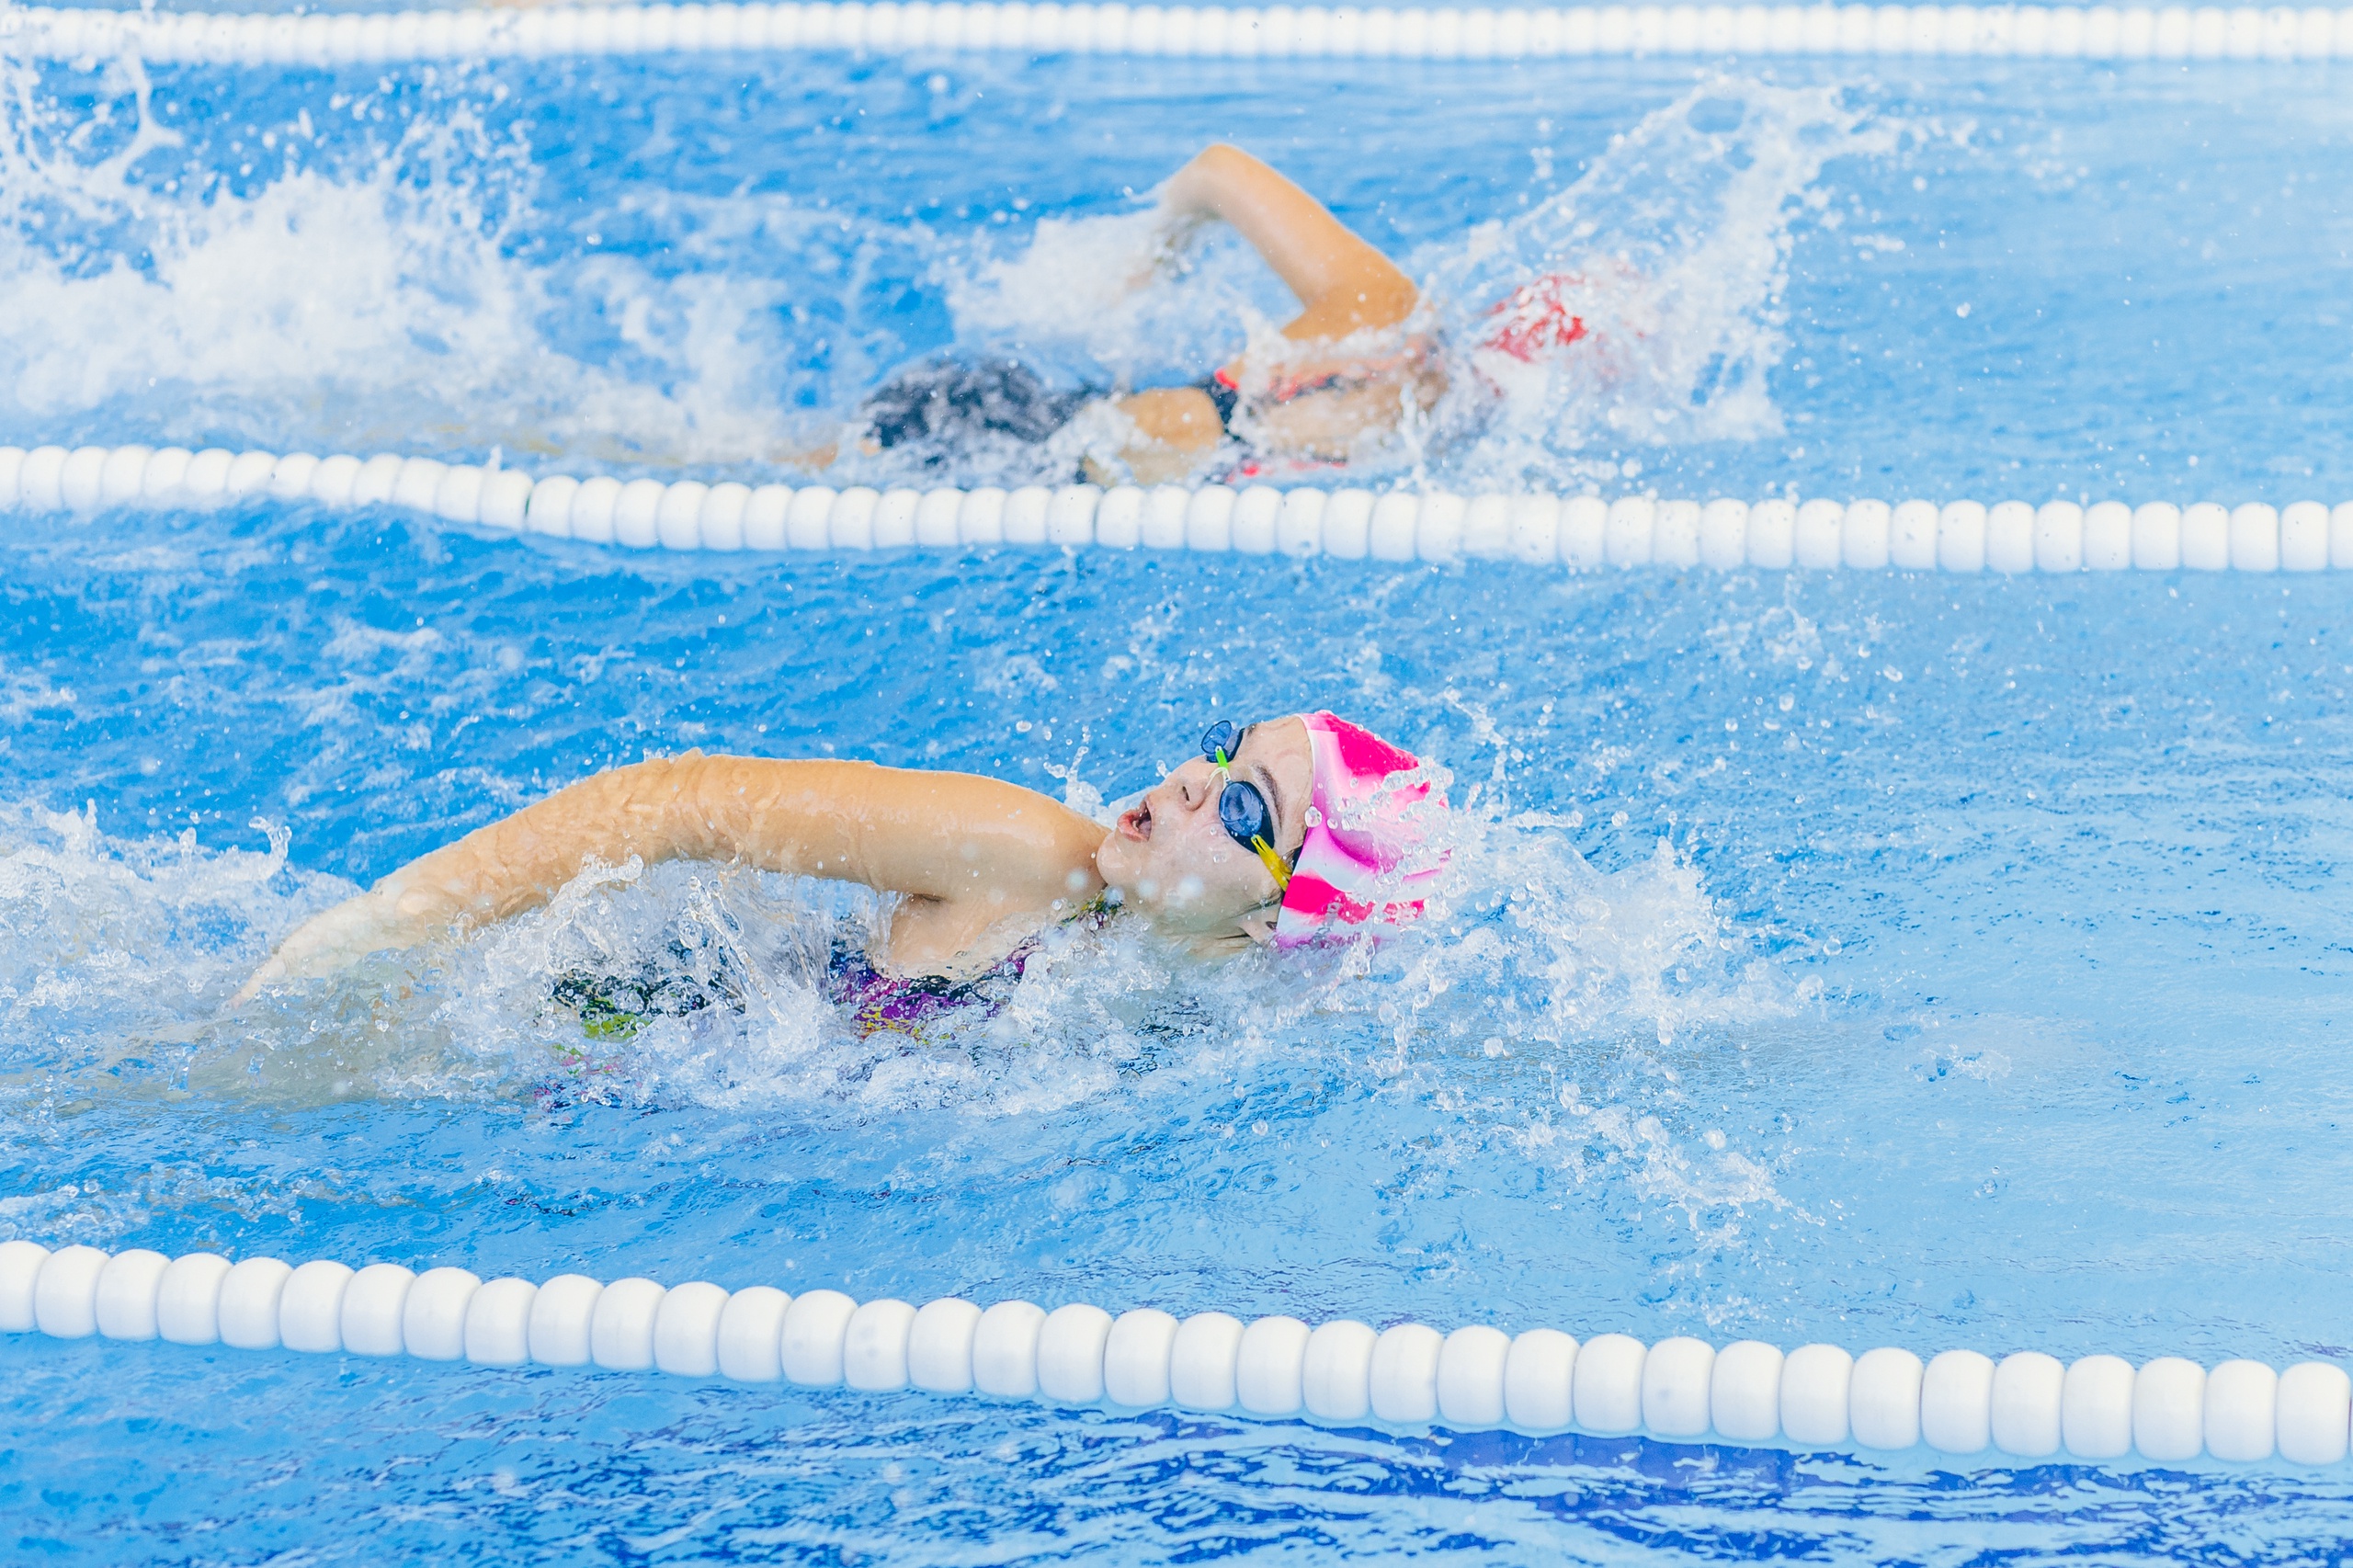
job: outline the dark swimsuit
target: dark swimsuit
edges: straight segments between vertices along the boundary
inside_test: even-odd
[[[1040,944],[1033,937],[982,974],[960,981],[936,976],[891,977],[877,970],[861,946],[844,939],[834,944],[824,986],[828,1003],[845,1012],[859,1039],[884,1031],[924,1040],[934,1027],[962,1016],[987,1017],[1002,1008]],[[618,1044],[632,1039],[656,1017],[684,1017],[716,1006],[740,1014],[747,1009],[742,979],[724,963],[705,979],[650,965],[631,977],[569,972],[557,979],[551,999],[578,1017],[585,1035],[595,1043]]]
[[[919,451],[926,468],[945,468],[985,438],[1007,438],[1025,446],[1041,445],[1062,429],[1086,405],[1109,394],[1102,388],[1054,391],[1030,368],[1012,358],[969,361],[940,358],[902,369],[880,388],[859,411],[879,447]],[[1203,392],[1212,403],[1225,434],[1232,435],[1242,392],[1228,369],[1222,369],[1188,385]],[[1269,390],[1260,395],[1261,403],[1277,405],[1310,392],[1352,384],[1355,377],[1336,371]],[[1266,459],[1256,451],[1245,452],[1225,478],[1257,476]],[[1073,478],[1086,479],[1083,464]],[[1339,465],[1306,462],[1306,468]]]
[[[1214,404],[1221,422],[1230,432],[1233,415],[1241,400],[1238,384],[1222,367],[1210,376],[1191,384],[1205,393]]]
[[[985,1019],[1003,1008],[1042,942],[1032,935],[990,969],[968,979],[887,975],[876,969],[861,943],[844,937],[832,943],[824,988],[828,1002],[845,1011],[860,1040],[886,1031],[922,1040],[931,1037],[934,1028],[971,1018]],[[551,999],[577,1016],[589,1040],[618,1045],[634,1037],[655,1017],[684,1017],[718,1006],[740,1014],[745,1011],[748,987],[727,949],[705,949],[705,975],[693,972],[697,956],[675,940],[670,945],[674,965],[645,964],[631,977],[570,971],[557,978]],[[1110,916],[1108,905],[1098,899],[1065,921],[1097,928]]]
[[[864,949],[842,940],[835,943],[830,968],[829,999],[847,1009],[861,1040],[885,1030],[923,1040],[930,1025],[963,1013],[984,1018],[1000,1012],[1043,942],[1033,934],[987,971],[968,979],[951,980],[938,976],[892,977],[877,971]],[[1105,897],[1098,897],[1060,923],[1098,931],[1113,913]]]

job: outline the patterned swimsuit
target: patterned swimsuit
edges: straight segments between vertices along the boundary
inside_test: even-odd
[[[959,980],[937,976],[891,976],[877,970],[861,942],[846,936],[833,941],[823,985],[828,1001],[844,1011],[861,1040],[883,1031],[922,1040],[958,1019],[992,1017],[1003,1008],[1041,944],[1038,936],[1026,938],[1005,958],[979,975]],[[683,1017],[717,1006],[743,1014],[750,988],[726,953],[702,955],[708,975],[695,975],[697,955],[674,942],[675,967],[648,962],[632,977],[573,971],[557,978],[551,999],[577,1017],[589,1041],[618,1044],[634,1037],[655,1017]],[[1108,913],[1099,901],[1071,918],[1098,927]]]
[[[958,982],[937,976],[894,977],[879,972],[863,949],[837,942],[829,968],[828,998],[846,1011],[861,1040],[881,1031],[924,1039],[934,1024],[978,1007],[983,1018],[999,1012],[1040,945],[1034,937],[1024,941],[996,965],[979,975]]]

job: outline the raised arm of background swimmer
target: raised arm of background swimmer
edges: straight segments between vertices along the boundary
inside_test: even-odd
[[[1365,329],[1392,326],[1408,317],[1419,297],[1415,286],[1385,255],[1348,229],[1311,195],[1262,161],[1231,145],[1216,144],[1204,149],[1166,182],[1159,194],[1163,212],[1176,224],[1211,219],[1225,222],[1246,240],[1302,301],[1302,312],[1283,328],[1283,335],[1295,341],[1336,340]]]
[[[300,926],[237,994],[241,1001],[271,982],[329,972],[369,952],[412,946],[439,933],[504,919],[541,905],[589,864],[696,858],[745,863],[764,869],[858,882],[905,895],[890,936],[893,964],[953,973],[968,956],[978,968],[1001,958],[991,935],[1006,930],[1003,949],[1102,891],[1093,860],[1104,829],[1045,796],[1003,781],[958,773],[902,770],[840,761],[786,761],[692,754],[612,769],[579,783],[392,872],[372,889]]]
[[[1224,221],[1244,236],[1301,301],[1302,311],[1283,328],[1283,335],[1300,345],[1336,342],[1358,332],[1397,325],[1411,314],[1419,298],[1415,286],[1386,256],[1346,227],[1314,198],[1266,164],[1232,145],[1215,144],[1204,149],[1167,181],[1159,193],[1162,210],[1172,230],[1180,231],[1209,220]],[[1176,387],[1144,391],[1121,399],[1120,406],[1147,438],[1186,456],[1208,450],[1226,433],[1215,404],[1199,387]],[[1183,467],[1168,468],[1147,449],[1125,454],[1140,480],[1174,477]]]

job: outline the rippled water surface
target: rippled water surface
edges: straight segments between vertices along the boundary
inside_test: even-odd
[[[99,1244],[931,1295],[1873,1345],[2290,1359],[2340,1354],[2347,1268],[2345,1029],[2348,602],[2336,582],[2246,576],[1607,575],[1093,552],[718,559],[496,540],[400,517],[256,503],[209,513],[11,519],[0,546],[0,1234]],[[8,69],[0,170],[0,442],[163,440],[757,476],[832,431],[880,373],[938,348],[1015,347],[1072,384],[1198,375],[1282,303],[1244,255],[1211,245],[1181,277],[1122,296],[1141,193],[1211,136],[1265,152],[1431,281],[1458,333],[1521,267],[1624,263],[1616,365],[1572,364],[1386,458],[1378,478],[1663,491],[2335,501],[2349,489],[2343,76],[2310,68],[1583,62],[1511,68],[818,57],[264,74]],[[2282,1466],[2095,1469],[1381,1431],[31,1338],[6,1343],[0,1517],[14,1557],[74,1562],[1324,1560],[2308,1561],[2340,1551],[2352,1487]],[[226,995],[292,924],[408,858],[596,767],[690,747],[972,768],[1090,803],[1151,782],[1210,718],[1308,707],[1354,714],[1449,769],[1459,845],[1441,915],[1374,959],[1257,957],[1207,973],[1120,923],[1051,942],[1002,1013],[926,1041],[858,1038],[815,984],[815,957],[876,913],[839,892],[711,867],[625,868],[503,929],[223,1012]],[[725,1003],[596,1040],[555,1000],[568,974],[649,970],[735,986]]]

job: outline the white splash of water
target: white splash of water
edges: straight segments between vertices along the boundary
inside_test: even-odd
[[[1817,979],[1793,976],[1763,956],[1758,937],[1709,895],[1695,863],[1664,839],[1614,871],[1594,866],[1574,846],[1582,818],[1521,812],[1511,806],[1510,741],[1474,706],[1447,693],[1413,699],[1453,709],[1468,724],[1470,748],[1494,756],[1488,775],[1457,795],[1443,833],[1452,858],[1425,939],[1401,946],[1402,971],[1368,1003],[1390,1034],[1385,1068],[1449,1114],[1461,1140],[1499,1144],[1582,1187],[1598,1180],[1616,1200],[1675,1213],[1705,1254],[1740,1246],[1754,1212],[1788,1208],[1772,1177],[1782,1150],[1737,1143],[1713,1124],[1704,1096],[1722,1057],[1813,1014],[1821,994]]]
[[[1222,966],[1190,960],[1131,919],[1051,930],[991,1008],[970,1006],[912,1029],[861,1028],[842,997],[840,959],[873,940],[889,906],[866,892],[700,863],[591,869],[545,908],[458,941],[373,959],[332,980],[280,990],[233,1014],[221,1004],[269,946],[301,918],[354,890],[338,879],[291,872],[282,829],[264,851],[102,835],[94,815],[16,806],[0,819],[0,1120],[33,1117],[59,1095],[196,1096],[295,1107],[353,1099],[514,1099],[693,1106],[847,1127],[874,1117],[940,1112],[990,1120],[1140,1100],[1142,1114],[1201,1115],[1235,1084],[1328,1080],[1424,1103],[1407,1120],[1437,1129],[1437,1149],[1495,1147],[1624,1199],[1682,1211],[1703,1249],[1729,1246],[1758,1207],[1779,1208],[1771,1152],[1713,1138],[1686,1078],[1746,1030],[1802,1015],[1813,988],[1774,966],[1708,894],[1695,866],[1665,846],[1611,872],[1587,863],[1563,824],[1507,810],[1499,789],[1461,800],[1448,827],[1454,872],[1423,929],[1383,947],[1252,953]]]
[[[1167,247],[1158,213],[1148,210],[1074,219],[1044,218],[1010,256],[950,254],[934,269],[953,311],[959,345],[1015,351],[1069,379],[1123,387],[1189,380],[1233,354],[1237,328],[1263,327],[1295,312],[1297,303],[1241,241],[1222,230],[1203,232],[1179,249]]]
[[[0,297],[9,301],[10,329],[0,340],[0,420],[32,439],[79,428],[92,415],[134,407],[137,427],[156,441],[244,440],[271,449],[505,450],[606,463],[707,463],[778,456],[797,445],[772,372],[779,286],[760,278],[694,269],[665,280],[631,259],[598,253],[553,269],[520,256],[536,176],[518,131],[495,130],[483,105],[450,86],[386,138],[381,105],[337,95],[251,132],[275,175],[168,166],[178,137],[157,122],[138,62],[116,62],[97,82],[97,107],[77,119],[45,97],[29,64],[0,60]],[[586,344],[587,322],[610,340]]]
[[[1300,1074],[1365,1080],[1428,1102],[1441,1127],[1435,1160],[1490,1144],[1624,1199],[1681,1214],[1703,1251],[1736,1245],[1753,1212],[1787,1208],[1772,1179],[1777,1152],[1728,1140],[1709,1123],[1687,1081],[1708,1053],[1738,1049],[1744,1033],[1802,1017],[1816,988],[1777,969],[1708,893],[1692,861],[1665,844],[1613,872],[1579,856],[1567,824],[1507,810],[1492,791],[1490,806],[1465,801],[1447,829],[1455,874],[1423,930],[1384,947],[1253,954],[1219,967],[1185,960],[1133,921],[1051,932],[993,1012],[975,1008],[920,1032],[859,1031],[832,994],[829,947],[870,941],[886,911],[881,900],[742,871],[674,866],[584,878],[546,911],[500,928],[444,962],[434,1024],[473,1058],[508,1057],[558,1095],[780,1111],[820,1123],[938,1109],[985,1119],[1033,1116],[1134,1095],[1196,1111],[1217,1085]],[[570,975],[665,975],[711,1003],[644,1017],[625,1039],[595,1040],[578,1009],[550,1004]]]
[[[496,76],[446,70],[404,97],[285,93],[281,123],[253,125],[234,178],[210,145],[180,152],[135,62],[111,63],[71,109],[22,62],[0,62],[0,293],[14,308],[0,350],[0,419],[13,439],[69,438],[97,419],[157,439],[334,449],[415,449],[599,466],[784,462],[836,434],[835,418],[908,354],[874,278],[926,279],[947,297],[961,353],[1015,353],[1063,387],[1181,383],[1271,332],[1294,302],[1245,245],[1219,230],[1171,254],[1150,210],[1040,222],[1010,254],[994,254],[993,231],[959,240],[749,194],[712,199],[634,186],[548,232],[532,151],[503,115]],[[1576,182],[1526,214],[1437,243],[1409,258],[1450,346],[1451,390],[1437,418],[1374,455],[1373,468],[1421,467],[1453,483],[1587,480],[1602,450],[1769,437],[1779,426],[1766,380],[1784,350],[1780,301],[1793,228],[1825,201],[1824,166],[1890,147],[1896,132],[1826,88],[1799,90],[1722,77],[1702,84],[1620,137]],[[1515,300],[1539,341],[1525,358],[1495,347],[1495,305]],[[1030,478],[1015,456],[991,449],[930,480]],[[670,258],[661,269],[605,244],[599,227],[658,233]],[[1582,324],[1574,343],[1547,340],[1543,323],[1566,315]],[[1027,452],[1031,467],[1066,472],[1074,451]],[[841,478],[896,475],[854,455]]]
[[[446,1039],[454,1060],[507,1060],[542,1093],[618,1101],[785,1109],[821,1119],[944,1108],[991,1117],[1038,1113],[1099,1097],[1147,1057],[1165,1057],[1152,1038],[1166,1028],[1164,1003],[1198,1016],[1184,997],[1192,983],[1214,984],[1132,923],[1045,932],[1015,981],[991,982],[996,1007],[968,1006],[911,1026],[891,1020],[872,1028],[844,991],[843,966],[874,944],[887,921],[890,902],[864,891],[729,868],[676,864],[647,868],[635,863],[584,872],[544,909],[508,922],[441,956],[426,1029]],[[1222,1040],[1210,1052],[1221,1064],[1235,1059]]]
[[[1445,323],[1460,370],[1442,423],[1474,434],[1449,460],[1480,473],[1526,469],[1562,473],[1562,460],[1590,448],[1757,440],[1782,429],[1766,381],[1787,347],[1782,299],[1795,226],[1828,203],[1823,171],[1835,160],[1880,155],[1894,148],[1900,128],[1853,105],[1839,87],[1789,88],[1722,75],[1704,81],[1617,139],[1574,184],[1518,218],[1483,226],[1464,241],[1415,258]]]
[[[1447,347],[1451,388],[1427,432],[1411,432],[1393,461],[1435,467],[1452,482],[1587,479],[1592,449],[1764,439],[1782,429],[1767,381],[1786,348],[1782,300],[1794,230],[1828,202],[1823,173],[1833,161],[1877,155],[1894,147],[1899,127],[1848,102],[1845,92],[1719,77],[1703,82],[1618,137],[1576,181],[1527,212],[1424,247],[1404,261],[1424,288]],[[1270,332],[1297,304],[1246,248],[1227,235],[1173,257],[1160,251],[1155,216],[1150,210],[1039,222],[1025,248],[1005,258],[959,257],[942,278],[956,313],[960,345],[1026,354],[1071,380],[1142,385],[1188,380]]]
[[[17,1071],[48,1064],[78,1046],[105,1059],[137,1051],[147,1030],[171,1036],[209,1014],[266,953],[267,937],[351,890],[341,880],[296,873],[287,867],[288,831],[267,822],[253,824],[267,839],[267,850],[199,847],[194,829],[165,838],[115,838],[100,833],[96,807],[59,813],[33,801],[0,806],[0,1057]]]

